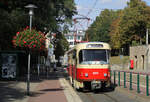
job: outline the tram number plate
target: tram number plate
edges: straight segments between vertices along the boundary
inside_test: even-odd
[[[93,75],[98,75],[100,73],[98,72],[93,72]]]

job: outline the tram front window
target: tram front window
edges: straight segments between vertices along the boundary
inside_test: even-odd
[[[81,50],[79,53],[79,63],[82,64],[108,64],[108,57],[109,53],[108,55],[108,50],[100,49],[87,49],[85,50]]]

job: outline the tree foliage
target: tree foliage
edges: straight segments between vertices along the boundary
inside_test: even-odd
[[[59,61],[60,56],[63,56],[65,52],[69,49],[69,44],[66,39],[64,35],[61,33],[57,33],[56,36],[55,45],[54,43],[55,47],[55,51],[54,51],[56,59],[58,59]]]
[[[35,28],[40,31],[44,32],[44,28],[45,28],[49,31],[54,32],[58,32],[62,26],[63,25],[70,23],[72,19],[72,16],[77,13],[76,12],[75,4],[73,0],[31,0],[1,0],[0,5],[0,13],[1,11],[0,20],[0,24],[1,22],[0,28],[1,32],[0,33],[0,49],[3,50],[11,49],[12,45],[11,41],[15,33],[23,28],[27,26],[29,26],[29,17],[28,12],[30,11],[23,6],[25,6],[29,4],[33,4],[37,6],[38,8],[34,10],[34,14],[32,23],[32,27]],[[7,47],[4,45],[8,45]]]
[[[149,28],[150,28],[150,8],[144,1],[140,0],[131,0],[127,3],[127,7],[126,7],[122,10],[107,10],[107,9],[101,12],[101,13],[96,19],[93,23],[88,29],[86,33],[87,33],[88,36],[90,41],[100,41],[109,42],[113,49],[119,49],[123,48],[127,49],[130,45],[136,45],[145,44],[146,29]]]
[[[120,25],[119,23],[120,29],[120,34],[122,35],[121,37],[122,45],[127,44],[133,45],[132,44],[132,42],[137,42],[139,44],[145,43],[145,41],[146,29],[147,29],[150,22],[149,19],[150,21],[150,7],[147,6],[146,3],[140,0],[131,0],[128,4],[128,5],[124,10],[123,14],[121,18]]]
[[[117,15],[117,12],[116,12],[112,10],[105,9],[105,10],[100,13],[102,14],[100,14],[89,28],[86,33],[89,39],[89,41],[98,41],[109,42],[110,40],[109,34],[110,30],[110,26],[113,20],[116,19]]]
[[[122,14],[122,11],[119,11],[118,13],[118,17],[113,21],[110,27],[110,33],[109,31],[110,41],[110,45],[115,49],[119,49],[121,46],[121,38],[120,40],[121,37],[119,29],[121,28],[119,28],[120,18]]]

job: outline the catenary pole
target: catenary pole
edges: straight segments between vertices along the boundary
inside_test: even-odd
[[[146,35],[146,54],[147,58],[146,61],[146,69],[148,72],[148,66],[149,56],[148,52],[149,53],[148,40],[148,34],[149,32],[147,28]]]

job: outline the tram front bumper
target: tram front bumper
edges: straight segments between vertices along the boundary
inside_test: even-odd
[[[91,88],[92,90],[99,89],[102,87],[102,82],[101,81],[97,81],[93,80],[95,81],[91,81]]]

